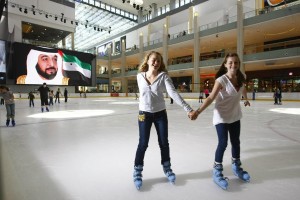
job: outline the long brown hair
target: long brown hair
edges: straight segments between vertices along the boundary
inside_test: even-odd
[[[216,79],[223,75],[227,73],[227,68],[225,67],[225,63],[226,64],[229,57],[236,57],[238,61],[239,67],[240,65],[240,59],[237,53],[227,53],[227,54],[224,59],[221,65],[219,70],[218,71],[215,76]],[[238,87],[241,87],[246,80],[245,81],[245,76],[243,74],[240,70],[240,66],[237,71],[237,81]]]
[[[167,70],[164,62],[163,59],[162,55],[158,52],[154,51],[152,51],[148,53],[145,57],[142,63],[139,67],[139,71],[138,69],[139,72],[144,72],[148,71],[149,67],[147,63],[149,59],[149,57],[153,54],[155,54],[160,57],[161,61],[160,68],[159,66],[158,73],[163,71],[166,72],[167,72]]]

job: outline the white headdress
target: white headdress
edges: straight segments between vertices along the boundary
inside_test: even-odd
[[[31,49],[27,57],[27,74],[25,82],[25,84],[43,84],[44,82],[48,85],[61,85],[62,83],[63,76],[62,73],[62,57],[57,53],[42,51],[35,50]],[[37,61],[38,63],[38,58],[40,54],[52,55],[56,55],[57,57],[57,64],[58,70],[56,76],[51,80],[43,80],[37,72],[36,67]]]

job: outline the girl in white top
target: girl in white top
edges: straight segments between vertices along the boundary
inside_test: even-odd
[[[164,92],[167,92],[172,99],[179,105],[183,107],[190,118],[195,112],[182,98],[177,92],[173,85],[172,81],[168,74],[162,57],[160,53],[153,51],[146,55],[144,60],[139,69],[139,73],[137,75],[137,80],[140,94],[139,101],[139,114],[138,118],[139,130],[139,142],[135,158],[133,179],[137,189],[140,189],[142,185],[142,174],[146,149],[147,149],[150,136],[151,125],[154,124],[157,132],[159,145],[161,152],[161,163],[163,167],[163,170],[169,181],[173,183],[175,182],[176,177],[171,168],[169,147],[168,138],[168,122],[165,102],[164,97]]]
[[[247,106],[251,106],[247,98],[247,92],[244,85],[245,79],[245,75],[240,70],[240,59],[236,53],[228,53],[226,56],[219,70],[216,75],[216,80],[212,91],[208,97],[196,112],[196,115],[192,116],[192,119],[196,119],[198,114],[202,113],[215,99],[215,105],[213,119],[213,123],[216,128],[218,136],[218,144],[215,155],[215,161],[213,173],[213,179],[222,189],[227,189],[228,185],[227,178],[224,178],[222,172],[223,168],[222,164],[223,160],[223,156],[227,146],[228,134],[229,132],[230,139],[232,146],[232,169],[234,174],[244,181],[249,181],[250,177],[248,173],[241,168],[240,155],[240,120],[242,116],[240,102],[242,94],[245,100],[243,105]]]

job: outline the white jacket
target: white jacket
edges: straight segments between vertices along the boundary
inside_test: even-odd
[[[142,72],[137,74],[137,79],[139,90],[140,95],[139,100],[139,110],[142,111],[153,113],[161,111],[165,109],[166,109],[166,107],[164,97],[164,92],[167,92],[172,99],[179,105],[184,108],[185,111],[188,112],[192,111],[192,109],[184,100],[178,93],[174,87],[172,80],[166,72],[160,72],[158,75],[156,80],[155,80],[150,86],[146,80],[145,72]]]

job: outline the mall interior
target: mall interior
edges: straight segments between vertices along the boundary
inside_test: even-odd
[[[297,200],[300,194],[299,136],[300,64],[300,0],[136,0],[0,0],[0,84],[8,87],[15,94],[16,114],[16,127],[5,126],[6,114],[5,106],[0,105],[0,200],[63,200],[134,199],[138,200],[155,199],[215,199],[258,199],[275,200],[286,199]],[[136,75],[145,55],[152,51],[160,52],[177,92],[195,109],[199,107],[198,96],[206,89],[211,91],[215,81],[215,76],[226,54],[232,52],[238,53],[241,61],[240,68],[246,75],[246,87],[251,107],[242,106],[241,149],[243,167],[251,174],[251,181],[247,183],[240,181],[230,171],[230,145],[224,157],[224,173],[229,179],[229,189],[223,190],[213,183],[211,175],[214,151],[217,144],[216,130],[212,124],[213,106],[209,107],[196,121],[191,121],[181,107],[176,104],[170,104],[167,92],[165,100],[168,113],[172,166],[177,176],[176,185],[169,184],[161,170],[159,149],[154,126],[146,156],[142,189],[137,192],[132,180],[133,161],[138,141],[138,89]],[[20,76],[29,75],[26,58],[30,49],[46,49],[63,55],[67,53],[89,62],[89,71],[84,71],[87,82],[78,79],[68,84],[49,83],[50,90],[69,90],[69,102],[62,100],[49,107],[50,112],[41,112],[39,94],[35,93],[35,107],[28,107],[28,92],[36,92],[41,82],[23,83],[17,81]],[[282,90],[282,105],[274,105],[273,95],[276,88]],[[69,72],[68,79],[75,75]]]
[[[182,0],[160,1],[116,1],[110,2],[94,0],[74,1],[7,1],[1,20],[0,40],[6,41],[7,56],[5,82],[14,91],[25,94],[36,89],[37,85],[19,85],[15,88],[19,63],[15,64],[12,43],[16,42],[94,54],[95,60],[92,64],[91,82],[83,86],[77,84],[73,87],[67,86],[76,97],[78,92],[89,92],[93,96],[106,96],[116,92],[120,96],[129,96],[138,92],[136,77],[138,67],[147,53],[151,51],[157,51],[162,54],[169,73],[177,90],[185,97],[192,98],[198,98],[200,92],[206,89],[211,90],[214,83],[214,77],[219,68],[223,58],[229,52],[237,52],[242,60],[241,68],[246,74],[247,78],[246,87],[250,95],[258,99],[271,99],[275,88],[280,88],[285,95],[286,99],[293,100],[299,99],[300,86],[299,71],[300,60],[299,53],[299,46],[300,26],[295,19],[299,18],[299,1],[291,0],[282,1],[250,0],[245,1],[229,0],[221,3],[215,0],[201,1]],[[54,85],[54,91],[58,88]]]

